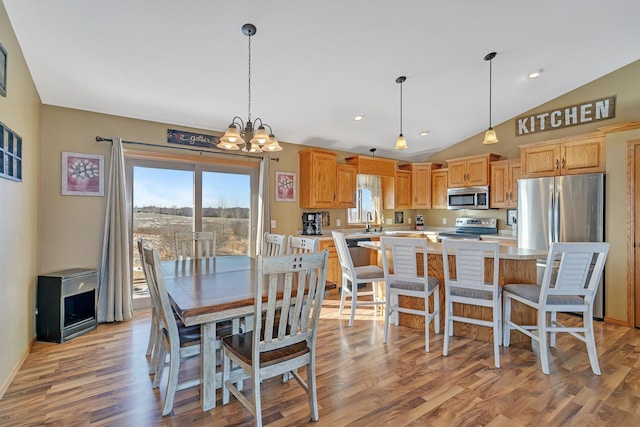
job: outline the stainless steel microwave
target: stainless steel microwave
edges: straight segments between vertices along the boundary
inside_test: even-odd
[[[448,209],[489,209],[489,186],[479,186],[477,187],[451,188],[447,190]]]

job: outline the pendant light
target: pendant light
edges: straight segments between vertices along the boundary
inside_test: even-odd
[[[402,117],[402,108],[403,104],[402,99],[402,92],[403,84],[406,80],[406,76],[401,76],[396,79],[396,83],[400,83],[400,132],[396,140],[395,147],[393,147],[397,150],[407,149],[408,147],[405,138],[403,134],[402,123],[403,122]]]
[[[247,23],[242,26],[242,31],[248,38],[248,118],[245,124],[239,116],[234,117],[225,134],[221,137],[216,147],[228,150],[239,150],[242,146],[242,152],[259,153],[265,151],[281,151],[282,149],[274,135],[270,126],[257,117],[252,123],[251,114],[251,37],[256,34],[257,29],[253,24]],[[269,129],[268,134],[265,127]],[[253,131],[257,125],[257,130]]]
[[[492,100],[491,102],[492,94],[492,60],[496,57],[496,52],[491,52],[484,57],[484,61],[489,61],[490,65],[489,91],[489,127],[484,136],[483,144],[488,145],[497,143],[498,141],[496,133],[493,129],[491,123],[491,108]]]

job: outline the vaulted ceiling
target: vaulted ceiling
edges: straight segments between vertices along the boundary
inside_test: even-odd
[[[2,0],[43,103],[47,104],[224,132],[233,117],[248,118],[248,38],[241,31],[242,24],[253,23],[258,31],[251,39],[251,114],[269,124],[280,141],[366,154],[375,146],[377,155],[417,161],[484,130],[489,126],[489,63],[482,58],[493,50],[492,123],[496,125],[598,78],[640,58],[640,3],[636,0],[539,0],[532,2],[505,0],[402,1],[354,0],[295,1],[127,0],[94,1],[78,0]],[[408,77],[403,86],[403,131],[410,147],[404,151],[392,150],[400,125],[400,87],[395,81],[401,74]],[[544,69],[539,79],[527,79],[528,72]],[[430,131],[427,137],[418,136],[421,131]],[[361,113],[361,122],[353,119]]]

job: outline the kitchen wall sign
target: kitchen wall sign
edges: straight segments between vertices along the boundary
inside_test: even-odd
[[[608,97],[582,103],[528,116],[523,116],[515,119],[516,136],[527,135],[540,132],[559,129],[613,118],[615,117],[615,112],[616,96],[610,96]]]

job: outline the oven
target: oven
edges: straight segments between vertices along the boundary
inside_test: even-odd
[[[497,220],[494,218],[475,218],[461,217],[455,220],[455,232],[440,232],[438,235],[438,241],[449,239],[478,240],[481,240],[481,235],[489,235],[498,233],[497,226]]]

